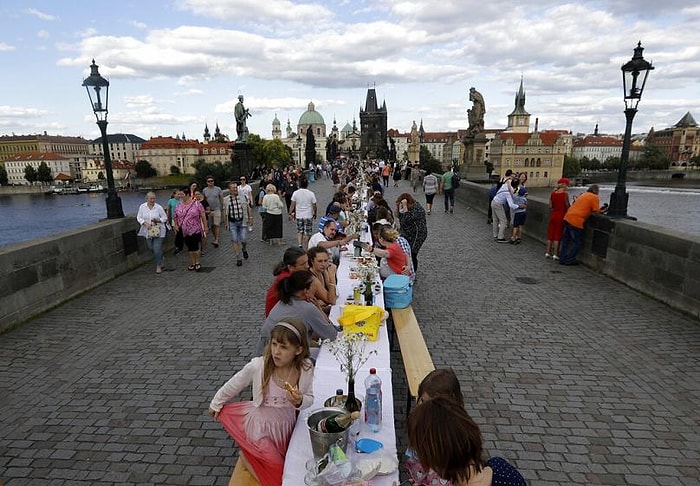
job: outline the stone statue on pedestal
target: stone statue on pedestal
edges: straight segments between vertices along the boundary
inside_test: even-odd
[[[410,136],[410,143],[408,149],[408,160],[411,165],[418,164],[420,161],[420,138],[417,125],[414,119],[412,126]]]
[[[243,103],[244,99],[243,95],[239,95],[237,100],[239,100],[234,109],[234,114],[236,121],[237,142],[247,142],[248,132],[246,121],[248,117],[252,116],[249,112],[249,110],[244,107]]]
[[[484,126],[485,104],[483,96],[473,87],[471,87],[469,98],[473,104],[472,108],[467,111],[469,124],[468,132],[468,136],[474,136],[480,133],[484,132]]]

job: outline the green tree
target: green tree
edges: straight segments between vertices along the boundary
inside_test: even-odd
[[[39,166],[37,170],[37,181],[44,183],[49,183],[53,181],[53,177],[52,177],[50,169],[46,163],[42,161]]]
[[[426,146],[422,145],[420,148],[419,161],[420,159],[420,168],[425,171],[429,171],[437,174],[442,174],[444,170],[440,161],[435,158]]]
[[[565,156],[564,159],[562,171],[562,176],[568,178],[574,178],[580,174],[581,170],[581,165],[578,159],[574,157],[569,156]]]
[[[257,163],[270,167],[274,165],[280,166],[289,165],[292,161],[292,149],[284,144],[281,140],[277,139],[273,140],[269,140],[263,141],[262,160],[256,160]]]
[[[249,134],[247,139],[247,143],[251,146],[252,157],[254,166],[260,164],[264,163],[265,158],[265,154],[264,141],[259,135],[255,134]]]
[[[660,148],[651,143],[647,143],[640,159],[640,163],[652,170],[660,170],[669,168],[671,160]]]
[[[140,178],[149,178],[157,176],[157,172],[147,160],[141,160],[135,164],[135,168],[136,176]]]
[[[603,162],[602,166],[605,170],[614,171],[619,170],[620,164],[620,157],[611,157],[613,156],[609,157]]]
[[[181,173],[180,169],[178,166],[174,165],[171,165],[169,170],[171,175],[177,175]]]
[[[688,162],[689,166],[691,166],[695,167],[700,166],[700,156],[698,155],[694,155],[696,156],[691,157]],[[0,185],[2,182],[2,170],[4,169],[0,169]],[[5,181],[7,180],[6,177],[7,177],[5,172]]]
[[[0,165],[0,186],[3,186],[8,185],[8,175],[4,165]]]
[[[37,173],[33,166],[32,166],[28,164],[25,168],[24,170],[25,178],[29,183],[33,185],[33,183],[37,181]]]

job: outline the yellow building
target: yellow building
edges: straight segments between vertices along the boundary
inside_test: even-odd
[[[45,131],[44,134],[26,135],[6,135],[0,136],[0,162],[18,154],[28,152],[50,153],[62,156],[70,161],[70,169],[68,173],[73,180],[81,180],[81,165],[86,159],[90,153],[89,142],[81,137],[57,136],[47,135]]]
[[[538,131],[538,123],[536,119],[534,131],[530,132],[530,115],[525,109],[525,93],[521,78],[520,88],[515,98],[515,108],[512,113],[508,115],[508,127],[502,132],[497,133],[490,145],[489,154],[489,161],[493,164],[495,173],[502,177],[509,168],[515,172],[525,172],[528,176],[528,187],[554,187],[562,175],[564,158],[572,153],[573,138],[569,130],[552,130]]]

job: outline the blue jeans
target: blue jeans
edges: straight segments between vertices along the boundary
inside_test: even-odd
[[[164,238],[157,237],[159,238],[146,238],[146,243],[149,250],[153,252],[156,266],[161,268],[163,265],[163,248]]]
[[[229,230],[232,243],[233,242],[247,243],[247,228],[243,221],[240,221],[229,221]]]
[[[569,265],[576,262],[576,256],[583,244],[583,236],[584,230],[573,226],[566,222],[564,222],[563,236],[562,239],[559,254],[560,260],[560,264]]]
[[[444,191],[444,206],[446,211],[450,210],[454,205],[454,189],[447,189],[445,190]]]

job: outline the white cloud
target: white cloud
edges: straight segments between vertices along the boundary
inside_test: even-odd
[[[25,10],[25,13],[36,17],[42,20],[49,21],[54,21],[58,19],[59,18],[53,15],[49,14],[48,14],[37,9],[31,8]]]
[[[131,25],[138,29],[144,30],[148,28],[148,27],[146,23],[134,20],[130,21]]]
[[[16,106],[0,105],[0,117],[16,117],[23,118],[36,117],[48,113],[46,110],[42,110],[34,108]]]
[[[50,38],[50,34],[48,31],[44,30],[41,30],[37,32],[37,37],[41,38],[42,39],[46,39]]]
[[[5,52],[14,51],[15,49],[15,47],[11,45],[4,43],[0,42],[0,52]]]

